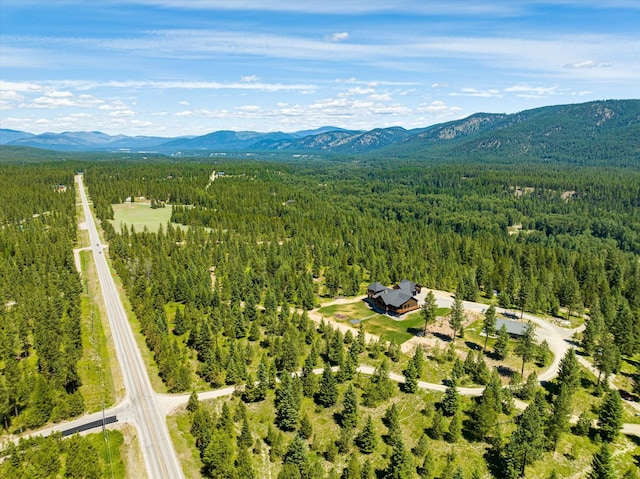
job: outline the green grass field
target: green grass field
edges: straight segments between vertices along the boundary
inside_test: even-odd
[[[164,229],[171,218],[172,206],[168,205],[164,208],[151,209],[150,203],[124,203],[122,204],[113,204],[112,206],[114,213],[114,220],[110,220],[117,232],[120,233],[122,224],[126,224],[129,228],[133,227],[136,232],[142,232],[145,226],[149,232],[157,232],[161,225]],[[185,229],[186,226],[173,223],[173,225]]]
[[[421,315],[420,311],[414,313],[408,314],[406,318],[402,320],[397,320],[384,315],[378,315],[364,322],[364,328],[366,332],[380,336],[380,340],[389,341],[394,340],[397,344],[401,344],[412,338],[416,332],[422,329],[424,325],[424,320]],[[444,316],[449,313],[450,308],[438,308],[436,312],[437,316]]]
[[[416,331],[421,329],[424,324],[420,311],[409,314],[402,320],[398,320],[375,312],[363,301],[355,301],[355,302],[344,304],[337,304],[320,308],[318,311],[323,317],[340,322],[347,322],[353,320],[363,320],[362,322],[365,332],[376,335],[383,341],[390,341],[394,340],[397,344],[402,344],[413,337]],[[444,316],[449,313],[450,309],[446,308],[440,308],[436,311],[438,316]]]

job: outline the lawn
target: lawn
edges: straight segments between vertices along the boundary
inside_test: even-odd
[[[355,302],[344,304],[337,304],[321,307],[318,311],[323,317],[331,319],[336,319],[339,321],[362,320],[362,319],[374,315],[378,314],[372,311],[364,301],[355,301]]]
[[[424,323],[420,311],[409,314],[402,320],[395,319],[385,315],[374,312],[364,301],[355,301],[355,302],[343,304],[336,304],[320,308],[318,311],[323,317],[340,322],[346,322],[354,320],[362,320],[362,322],[365,332],[376,335],[383,341],[390,341],[394,340],[397,344],[402,344],[414,336],[417,331],[422,330]],[[450,308],[440,308],[436,311],[438,316],[444,316],[449,313]]]
[[[394,340],[397,344],[401,344],[412,338],[417,332],[422,330],[424,326],[424,321],[420,311],[406,315],[405,319],[397,320],[385,315],[378,315],[364,322],[364,328],[366,332],[379,336],[380,340],[389,341]],[[437,316],[444,316],[448,314],[450,310],[449,308],[438,308],[436,312]]]
[[[136,232],[142,232],[145,226],[149,232],[157,232],[161,225],[164,229],[171,218],[172,206],[168,205],[164,208],[152,209],[149,203],[124,203],[122,204],[113,204],[112,206],[114,213],[114,220],[110,220],[116,231],[120,233],[122,224],[126,224],[129,228],[133,227]],[[173,223],[173,225],[185,229],[186,226]]]

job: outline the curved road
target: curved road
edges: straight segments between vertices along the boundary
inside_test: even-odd
[[[107,262],[105,258],[92,212],[89,207],[82,176],[78,175],[76,179],[81,198],[93,254],[119,363],[123,374],[126,392],[125,400],[114,409],[123,408],[128,402],[132,421],[137,428],[141,448],[149,478],[179,479],[184,477],[169,434],[164,415],[160,413],[156,399],[156,395],[152,388],[147,371],[127,318],[123,305]]]
[[[126,397],[119,404],[105,411],[90,414],[23,435],[45,435],[79,426],[100,419],[104,416],[117,415],[119,421],[136,425],[149,478],[184,478],[183,473],[171,441],[165,419],[167,415],[187,403],[190,394],[159,394],[153,391],[147,372],[109,268],[102,251],[106,245],[101,245],[94,219],[88,203],[81,176],[76,177],[81,197],[93,253],[120,366],[122,370],[126,389]],[[557,375],[560,361],[571,346],[569,341],[580,328],[570,329],[559,327],[535,316],[525,313],[523,319],[530,320],[537,325],[536,334],[538,340],[546,340],[555,357],[552,364],[538,376],[540,381],[549,381]],[[231,386],[198,393],[199,400],[212,399],[232,395],[237,388]],[[439,307],[450,307],[454,301],[451,293],[432,289]],[[460,394],[470,396],[481,396],[484,387],[457,387]],[[418,388],[442,392],[446,390],[446,385],[418,381]],[[486,304],[464,301],[464,310],[483,313]],[[640,436],[640,424],[625,424],[622,433]],[[370,375],[376,370],[371,366],[363,365],[358,368],[359,372]],[[336,327],[358,331],[349,325],[328,320]],[[390,379],[397,382],[404,382],[404,376],[390,372]],[[581,363],[593,371],[593,367],[584,358],[579,357]],[[319,322],[321,317],[312,311],[309,318]],[[362,298],[336,300],[335,303],[351,302]],[[640,404],[625,402],[640,411]],[[517,401],[517,407],[524,408],[527,404]],[[426,291],[418,296],[423,301]],[[367,333],[367,340],[375,337]],[[321,375],[323,369],[313,371]],[[496,309],[501,312],[506,312],[501,308]]]

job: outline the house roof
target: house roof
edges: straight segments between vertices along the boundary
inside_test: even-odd
[[[515,321],[498,318],[496,321],[496,331],[500,330],[503,324],[506,329],[509,334],[521,336],[527,326],[527,322]]]
[[[399,289],[407,291],[412,292],[414,291],[417,285],[417,284],[406,279],[402,279],[398,284]]]
[[[385,286],[377,282],[374,282],[368,286],[368,291],[372,291],[376,293],[384,290],[387,289]]]
[[[387,288],[382,292],[376,295],[375,298],[379,297],[383,302],[386,306],[400,307],[413,297],[412,295],[400,289],[395,290]]]

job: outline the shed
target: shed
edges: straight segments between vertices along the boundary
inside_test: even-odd
[[[513,321],[511,320],[498,318],[496,321],[496,325],[495,330],[497,331],[501,329],[502,325],[504,325],[508,333],[512,336],[522,336],[526,327],[527,327],[527,322],[519,321]]]

